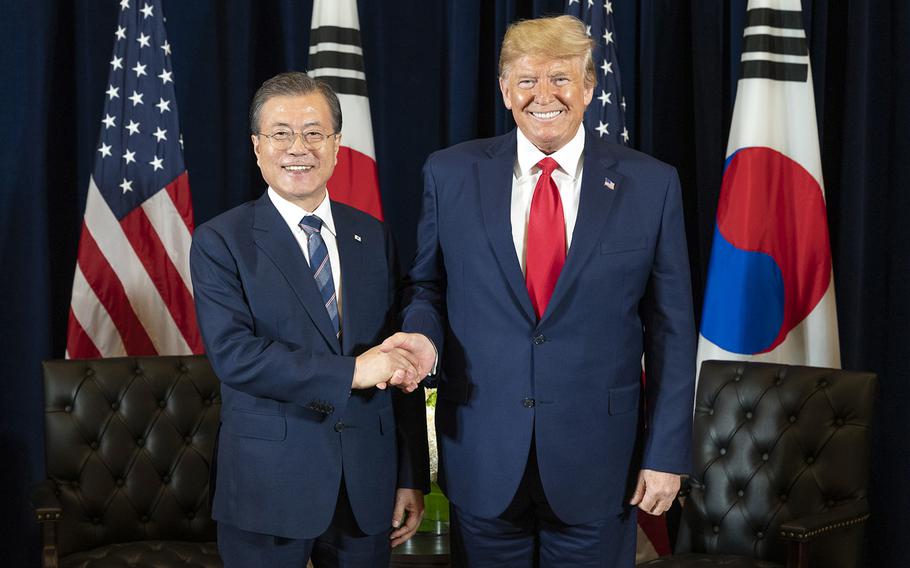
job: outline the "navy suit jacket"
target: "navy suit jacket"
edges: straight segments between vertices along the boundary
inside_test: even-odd
[[[622,512],[640,467],[669,472],[689,472],[695,357],[695,331],[679,181],[674,168],[626,147],[606,144],[587,131],[578,217],[566,261],[545,313],[537,322],[514,248],[510,219],[512,177],[516,153],[516,133],[468,142],[431,154],[424,168],[425,185],[416,259],[411,269],[403,314],[403,330],[425,333],[439,348],[441,369],[436,417],[442,482],[453,503],[476,516],[494,517],[502,513],[516,492],[526,465],[533,433],[542,484],[553,511],[566,523],[584,523]],[[641,357],[646,356],[647,382],[641,397]]]
[[[396,308],[396,265],[388,230],[379,220],[340,203],[331,202],[342,274],[342,342],[338,341],[306,260],[290,230],[267,195],[226,212],[197,228],[193,238],[190,261],[197,315],[208,356],[222,384],[222,414],[218,445],[213,508],[213,518],[245,530],[291,538],[312,538],[326,531],[334,512],[343,473],[356,521],[364,532],[372,535],[390,528],[395,491],[399,487],[429,489],[424,402],[422,388],[409,395],[375,389],[351,391],[355,356],[380,342],[391,332]]]

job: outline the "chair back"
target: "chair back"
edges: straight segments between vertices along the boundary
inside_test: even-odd
[[[159,356],[86,360],[44,361],[46,472],[56,486],[63,512],[57,533],[60,556],[109,544],[145,540],[215,541],[215,524],[211,519],[208,492],[213,452],[219,421],[221,401],[218,381],[205,356]]]
[[[701,366],[694,417],[693,472],[676,550],[717,554],[735,554],[785,563],[787,555],[786,545],[778,539],[778,527],[789,520],[820,513],[850,501],[866,499],[869,475],[870,435],[876,379],[872,373],[755,362],[707,361]]]

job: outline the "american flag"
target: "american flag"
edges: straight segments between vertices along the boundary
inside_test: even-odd
[[[607,141],[628,145],[630,137],[625,121],[626,104],[622,92],[613,18],[613,2],[609,0],[567,0],[565,13],[575,16],[585,23],[588,35],[595,40],[593,58],[597,76],[594,98],[586,110],[584,120],[586,126]],[[671,553],[664,515],[655,517],[639,510],[636,562],[641,562]]]
[[[90,179],[73,285],[67,340],[67,356],[73,358],[202,353],[203,349],[194,311],[188,259],[193,223],[190,190],[182,152],[182,137],[179,128],[172,66],[160,0],[121,0],[118,21],[93,172]]]
[[[609,0],[567,0],[566,13],[582,20],[587,28],[587,32],[595,41],[593,56],[597,77],[597,84],[592,102],[586,110],[584,122],[589,129],[597,132],[602,138],[615,143],[629,144],[630,136],[625,124],[625,114],[626,104],[622,93],[613,19],[613,2]]]
[[[381,220],[383,219],[369,103],[361,40],[357,0],[315,0],[312,11],[308,75],[322,79],[333,87],[339,98],[343,119],[343,135],[335,169],[327,185],[331,198],[366,212]]]

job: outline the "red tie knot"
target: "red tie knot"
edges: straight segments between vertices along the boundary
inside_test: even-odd
[[[551,157],[545,157],[536,164],[542,171],[543,175],[550,176],[553,171],[558,168],[558,163]]]

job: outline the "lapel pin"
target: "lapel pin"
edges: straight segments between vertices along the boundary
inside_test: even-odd
[[[359,235],[355,234],[354,235],[354,239],[358,242],[362,242],[362,238]]]
[[[608,178],[605,178],[604,183],[604,187],[605,187],[610,190],[615,190],[615,182]]]

